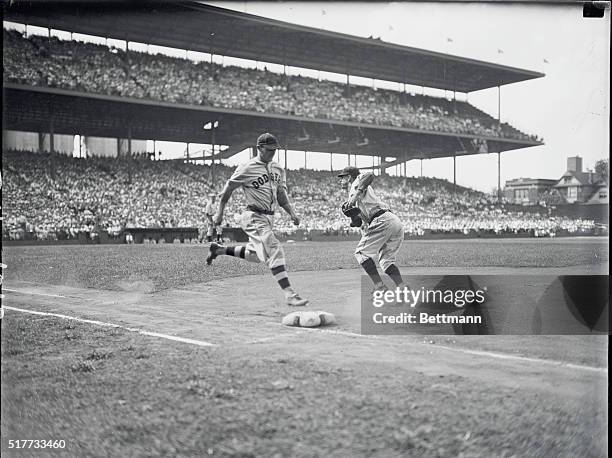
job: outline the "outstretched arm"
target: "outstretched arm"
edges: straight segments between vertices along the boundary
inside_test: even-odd
[[[370,185],[373,181],[375,177],[375,175],[371,172],[369,172],[361,176],[357,189],[364,192]]]
[[[358,184],[356,193],[348,201],[351,206],[354,206],[359,199],[364,195],[367,189],[373,181],[375,176],[373,173],[369,172],[361,176]]]
[[[294,225],[298,226],[300,222],[300,218],[296,215],[287,195],[286,187],[279,187],[277,191],[277,200],[279,204],[290,216],[294,224]]]
[[[226,205],[234,190],[241,186],[240,182],[227,181],[223,190],[221,194],[219,205],[214,221],[217,226],[222,224],[224,210]]]

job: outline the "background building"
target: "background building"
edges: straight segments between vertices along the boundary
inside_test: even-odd
[[[554,187],[564,198],[567,203],[585,203],[593,198],[602,189],[607,187],[605,182],[599,178],[595,172],[592,171],[582,172],[582,158],[578,156],[573,157],[569,157],[567,161],[567,170],[554,186]],[[607,199],[607,192],[604,197]]]
[[[519,178],[506,181],[504,191],[504,195],[507,201],[514,204],[535,205],[539,203],[539,196],[543,193],[549,191],[558,181],[553,179],[531,178]]]

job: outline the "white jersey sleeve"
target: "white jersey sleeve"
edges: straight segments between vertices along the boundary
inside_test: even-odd
[[[245,180],[249,178],[250,175],[248,170],[250,162],[246,163],[238,166],[232,175],[229,179],[229,181],[237,183],[244,184]]]

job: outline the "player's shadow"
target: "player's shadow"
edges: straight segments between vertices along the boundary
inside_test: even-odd
[[[428,295],[429,300],[420,302],[415,308],[415,312],[425,312],[431,315],[440,314],[466,317],[466,323],[451,323],[453,333],[457,335],[484,335],[493,334],[493,325],[490,314],[486,305],[486,294],[481,295],[485,300],[479,299],[476,293],[484,290],[468,275],[446,275],[432,288],[428,291],[440,292]],[[468,290],[472,293],[465,297]],[[467,320],[468,317],[473,317],[473,320]]]
[[[563,334],[575,334],[608,333],[610,328],[609,301],[610,296],[609,285],[609,277],[605,275],[570,275],[568,276],[560,276],[551,283],[537,303],[537,308],[547,317],[546,324],[550,333]]]

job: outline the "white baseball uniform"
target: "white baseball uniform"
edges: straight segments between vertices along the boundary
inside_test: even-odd
[[[248,209],[241,215],[240,225],[249,237],[249,242],[246,246],[247,250],[256,253],[260,261],[264,263],[271,269],[285,264],[285,255],[279,240],[275,236],[273,231],[274,217],[274,211],[278,205],[277,194],[279,187],[287,189],[285,173],[282,167],[276,162],[266,163],[255,157],[244,164],[239,166],[230,178],[231,182],[240,183],[244,191]]]
[[[396,256],[402,244],[404,236],[403,226],[399,218],[394,214],[390,212],[389,207],[378,198],[370,185],[355,204],[360,209],[360,216],[363,222],[361,239],[355,250],[355,258],[361,264],[368,258],[374,259],[378,257],[381,268],[385,270],[391,265],[396,263]],[[361,174],[355,179],[349,189],[349,200],[357,193],[358,186],[365,175]]]

